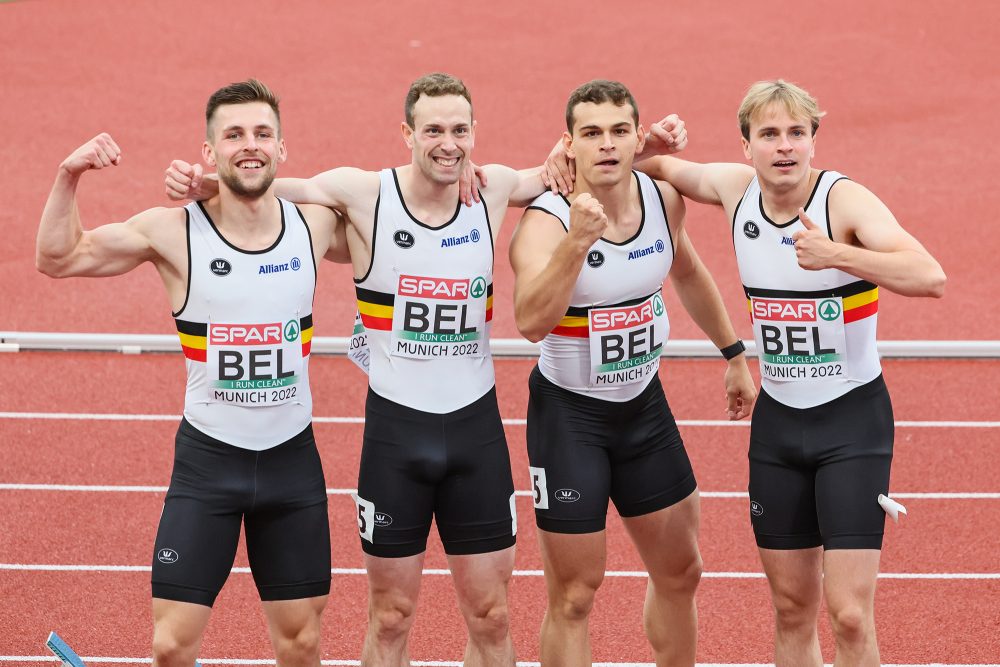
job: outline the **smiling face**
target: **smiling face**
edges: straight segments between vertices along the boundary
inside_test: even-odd
[[[752,163],[761,182],[774,188],[785,189],[798,185],[809,178],[811,161],[815,152],[815,138],[810,118],[794,116],[781,102],[774,102],[763,108],[750,119],[748,138],[742,138],[744,154]]]
[[[207,164],[216,167],[220,181],[239,197],[247,199],[255,199],[264,195],[272,185],[279,164],[286,159],[286,149],[280,134],[279,121],[272,107],[264,102],[250,102],[239,104],[225,104],[216,108],[209,124],[210,139],[203,144],[203,158]]]
[[[575,159],[577,175],[592,186],[605,187],[617,184],[630,175],[635,155],[644,145],[644,132],[640,124],[637,128],[634,118],[634,111],[630,104],[618,105],[610,101],[601,103],[581,102],[572,107],[573,131],[564,135],[564,143],[569,157]]]
[[[401,126],[404,140],[412,152],[412,163],[426,179],[441,185],[450,185],[458,182],[461,173],[470,157],[474,142],[475,123],[472,119],[472,108],[468,100],[459,95],[448,94],[437,96],[421,95],[413,106],[412,115],[412,126],[405,122]]]

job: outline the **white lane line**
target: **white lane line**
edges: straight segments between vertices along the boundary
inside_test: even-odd
[[[63,572],[150,572],[152,567],[148,565],[50,564],[0,563],[0,571]],[[1000,580],[1000,573],[987,572],[943,573],[891,573],[887,572],[878,574],[879,579],[956,580]],[[701,575],[705,578],[732,579],[764,579],[764,574],[760,572],[706,572]],[[646,578],[647,571],[606,571],[604,576],[624,578]],[[367,570],[361,568],[332,568],[330,572],[334,575],[365,575]],[[521,577],[543,577],[543,570],[514,570],[513,575]],[[450,571],[446,569],[427,568],[421,572],[426,576],[450,576]],[[231,574],[250,574],[250,567],[232,567]]]
[[[94,485],[77,485],[26,483],[0,483],[0,491],[42,491],[110,493],[122,492],[129,493],[166,493],[167,486]],[[891,497],[899,499],[964,500],[989,500],[1000,499],[1000,492],[892,492]],[[722,492],[702,491],[699,497],[713,499],[748,499],[748,492],[726,491]],[[336,496],[350,496],[358,491],[352,488],[326,488],[327,495]],[[533,497],[534,493],[529,490],[517,490],[514,494],[518,497]]]
[[[157,414],[103,413],[60,413],[38,412],[0,412],[0,419],[74,420],[85,421],[179,421],[181,415]],[[902,428],[1000,428],[1000,421],[904,421],[895,421],[896,426]],[[677,420],[678,426],[701,427],[747,427],[751,424],[748,420],[733,422],[726,420],[682,420]],[[329,417],[318,416],[313,419],[314,423],[364,424],[364,417]],[[502,420],[504,424],[510,426],[525,425],[526,419],[507,418]]]

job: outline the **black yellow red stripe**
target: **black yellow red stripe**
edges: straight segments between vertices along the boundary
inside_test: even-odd
[[[744,287],[747,297],[747,304],[753,320],[752,298],[781,299],[793,300],[798,299],[818,299],[834,297],[841,297],[845,324],[861,320],[878,313],[878,286],[867,281],[858,281],[834,289],[804,292],[756,289]]]
[[[358,309],[363,324],[366,330],[390,331],[392,327],[395,295],[391,293],[380,292],[359,287],[356,287],[356,293]],[[486,322],[491,322],[493,315],[493,287],[492,283],[487,286]]]
[[[194,322],[177,319],[175,321],[183,353],[185,357],[194,361],[206,362],[207,358],[207,323]],[[312,313],[300,319],[300,332],[303,358],[311,353],[311,342],[313,335],[313,322]]]

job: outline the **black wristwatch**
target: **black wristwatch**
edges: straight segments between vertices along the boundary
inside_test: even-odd
[[[726,361],[734,358],[745,351],[746,347],[744,343],[740,338],[736,342],[726,347],[720,349],[720,352]]]

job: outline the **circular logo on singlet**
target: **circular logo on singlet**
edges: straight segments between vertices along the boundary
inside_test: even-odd
[[[819,304],[818,311],[821,318],[826,321],[832,321],[838,319],[841,312],[841,308],[839,304],[836,300],[828,299],[823,301]]]
[[[594,268],[598,268],[604,264],[605,260],[604,254],[597,250],[592,250],[588,253],[587,260],[588,265]]]
[[[374,522],[376,526],[381,527],[386,527],[392,524],[393,520],[391,516],[385,513],[379,512],[374,512]]]
[[[292,342],[299,338],[300,326],[298,320],[289,320],[284,327],[284,336],[287,341]]]
[[[659,239],[657,239],[654,245],[656,252],[661,253],[665,250],[665,245],[663,241]]]
[[[173,564],[179,560],[179,554],[175,550],[168,548],[162,548],[157,553],[157,559],[164,564]]]
[[[664,305],[660,294],[655,294],[653,300],[653,311],[656,316],[661,316],[664,311]]]
[[[751,501],[750,506],[750,511],[753,516],[762,516],[764,512],[763,507],[759,503],[755,501]]]
[[[210,269],[212,273],[218,276],[226,276],[232,271],[232,267],[229,261],[219,258],[211,260]]]
[[[471,237],[472,242],[477,242],[479,241],[481,236],[479,231],[477,229],[473,229],[470,234],[470,239]]]
[[[752,221],[745,221],[743,228],[743,232],[747,238],[753,240],[758,238],[760,234],[760,230],[757,224]]]
[[[555,499],[561,502],[570,503],[578,501],[581,497],[580,491],[572,489],[560,489],[555,492]]]
[[[477,298],[481,298],[486,293],[487,287],[485,279],[481,277],[478,277],[473,280],[470,291],[472,297]]]
[[[292,270],[297,271],[301,268],[301,260],[297,257],[293,257],[290,262],[290,267],[291,265]]]
[[[412,234],[403,230],[399,230],[394,233],[393,238],[394,243],[399,247],[405,249],[411,248],[414,244],[415,240]]]

